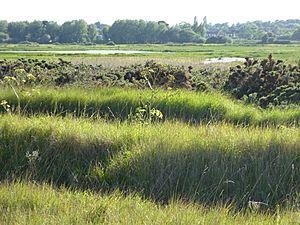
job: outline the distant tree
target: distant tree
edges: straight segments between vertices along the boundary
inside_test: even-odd
[[[8,22],[3,20],[1,21],[0,22],[0,43],[2,43],[8,41],[9,37],[8,32]]]
[[[41,43],[52,43],[56,42],[71,43],[84,43],[88,42],[99,43],[106,43],[110,41],[127,44],[141,43],[194,42],[202,43],[204,38],[208,38],[208,42],[218,43],[222,42],[230,43],[231,39],[261,40],[261,43],[289,43],[288,40],[299,40],[300,20],[278,20],[274,22],[267,22],[257,21],[228,25],[228,23],[208,24],[206,16],[200,23],[195,16],[193,24],[184,22],[171,26],[163,20],[158,22],[139,20],[116,20],[111,27],[99,22],[89,25],[83,20],[79,20],[67,21],[61,26],[54,22],[49,21],[15,22],[0,21],[1,42],[7,41],[15,43],[25,41],[29,41]]]
[[[44,21],[45,26],[46,30],[46,34],[50,36],[50,41],[51,43],[56,42],[59,40],[60,32],[61,27],[56,22],[50,21],[51,22]]]
[[[96,22],[95,24],[99,32],[100,32],[105,28],[103,27],[108,26],[99,22]]]
[[[273,33],[269,32],[265,34],[262,38],[261,43],[264,44],[270,44],[274,43],[275,39],[275,37]]]
[[[110,26],[106,25],[105,25],[102,30],[102,38],[103,42],[108,42],[110,38],[109,37],[109,32]]]
[[[64,43],[83,43],[87,41],[88,37],[88,24],[83,20],[75,20],[67,22],[66,22],[62,25],[61,30],[60,37],[60,41]]]
[[[300,40],[300,29],[297,30],[292,34],[291,39],[296,40]]]
[[[161,38],[164,43],[171,42],[175,42],[173,43],[179,42],[180,33],[180,29],[177,27],[172,27],[170,28],[163,33]]]
[[[168,24],[165,22],[158,22],[158,26],[156,31],[158,34],[157,38],[159,43],[166,43],[164,39],[165,34],[170,28],[169,29],[169,24]]]
[[[26,40],[30,41],[31,42],[38,42],[40,43],[46,40],[45,36],[46,34],[46,28],[45,23],[44,23],[41,21],[34,21],[30,23],[29,23],[26,30]]]
[[[207,28],[208,24],[206,15],[203,19],[202,26],[201,35],[202,37],[206,37],[207,35]]]
[[[194,20],[194,22],[192,26],[191,27],[194,32],[196,32],[198,29],[199,25],[197,17],[195,15]]]
[[[202,37],[205,37],[206,36],[207,28],[207,21],[206,17],[203,18],[203,22],[199,24],[198,21],[197,17],[195,16],[194,18],[194,22],[192,26],[191,27],[194,32],[198,34]]]
[[[164,43],[168,41],[168,39],[166,36],[169,28],[167,23],[161,21],[157,22],[151,21],[147,22],[143,20],[116,20],[113,24],[108,31],[108,37],[113,41],[118,44],[123,44],[128,43],[126,44],[145,43]]]
[[[78,20],[74,22],[74,37],[77,43],[83,43],[87,41],[88,35],[88,24],[83,20]]]
[[[44,44],[47,44],[52,43],[51,36],[48,34],[43,34],[40,38],[39,36],[38,43]]]
[[[219,23],[212,25],[213,24],[208,24],[207,27],[207,35],[208,37],[217,36],[229,36],[230,31],[229,33],[230,28],[228,24],[229,23]]]
[[[143,39],[144,34],[143,33],[145,25],[145,21],[131,20],[116,20],[109,29],[108,32],[109,39],[118,44],[131,44],[140,43],[141,39]]]
[[[148,27],[149,30],[147,30],[147,27],[148,23],[146,21],[142,20],[137,20],[139,21],[135,21],[133,26],[132,27],[133,36],[131,37],[135,40],[132,42],[137,43],[151,43],[151,39],[149,42],[150,35],[149,37],[149,31],[151,34],[151,26]],[[128,22],[130,22],[129,20]],[[131,22],[133,22],[132,20]]]
[[[124,27],[126,22],[123,20],[116,20],[109,29],[107,35],[108,33],[108,40],[112,40],[116,43],[119,44],[126,43],[127,40],[125,39],[128,39],[121,36],[124,31],[125,31]]]
[[[27,32],[28,22],[12,22],[8,23],[8,33],[10,40],[14,43],[16,43],[27,40],[26,39],[26,36]]]
[[[224,36],[212,36],[214,37],[209,37],[206,41],[207,44],[221,44],[232,43],[232,39],[230,37]]]
[[[144,30],[145,38],[145,42],[148,43],[160,43],[162,42],[161,38],[163,33],[168,29],[166,25],[164,24],[160,24],[156,22],[148,22],[145,27],[145,32]]]
[[[96,42],[99,32],[96,25],[95,24],[92,24],[88,25],[88,41],[94,43]]]
[[[158,21],[159,26],[160,25],[163,25],[168,28],[169,28],[169,24],[166,22],[162,20],[163,21]]]
[[[176,27],[182,30],[185,29],[192,29],[192,25],[186,22],[182,22],[178,24],[174,27]]]
[[[184,43],[185,43],[193,42],[195,36],[195,32],[191,29],[182,29],[181,31],[180,29],[179,36],[179,42]]]
[[[248,22],[247,23],[241,24],[239,24],[236,28],[236,33],[235,33],[237,37],[245,39],[253,39],[255,38],[257,33],[258,33],[258,28],[254,23]]]
[[[0,32],[0,43],[2,43],[8,41],[9,37],[7,33]]]
[[[8,22],[4,20],[1,20],[0,23],[0,32],[2,33],[6,33],[7,35],[8,31]]]

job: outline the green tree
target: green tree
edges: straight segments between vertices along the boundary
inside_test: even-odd
[[[296,40],[300,40],[300,29],[297,30],[292,34],[291,39]]]
[[[237,30],[236,34],[239,38],[248,39],[252,39],[256,38],[256,34],[258,33],[258,28],[254,23],[248,22],[247,23],[241,24],[239,24],[238,28],[237,26]]]
[[[221,44],[232,43],[232,39],[230,37],[226,36],[212,36],[214,37],[209,37],[206,41],[207,44]]]
[[[168,29],[163,33],[161,38],[163,43],[172,42],[177,43],[175,42],[179,42],[180,33],[180,29],[176,26],[175,27],[171,27]]]
[[[108,42],[110,38],[109,37],[109,32],[110,26],[106,25],[105,25],[102,30],[102,38],[103,42]]]
[[[46,34],[50,36],[50,41],[48,42],[54,43],[52,42],[57,42],[59,40],[60,32],[60,24],[59,26],[56,22],[50,21],[51,22],[45,21],[44,22],[46,30]]]
[[[191,29],[184,29],[180,30],[178,40],[178,42],[183,43],[190,43],[194,42],[199,43],[204,43],[204,39],[200,35],[196,33],[190,28]]]
[[[8,31],[8,22],[4,20],[1,20],[0,23],[0,32],[2,33],[6,33],[7,35]]]
[[[174,26],[182,30],[185,29],[192,29],[192,25],[186,22],[182,22]]]
[[[88,25],[88,41],[94,43],[96,42],[97,38],[97,37],[99,34],[97,27],[95,24],[92,24]]]
[[[157,22],[151,21],[147,22],[143,20],[116,20],[113,24],[108,31],[108,37],[116,43],[121,44],[150,43],[163,43],[165,38],[165,33],[168,29],[168,25],[164,22],[160,21],[161,22]]]
[[[109,29],[108,34],[110,39],[116,43],[119,44],[134,44],[139,42],[140,36],[144,33],[140,31],[139,30],[139,25],[140,25],[138,20],[116,20]]]
[[[144,30],[145,37],[144,42],[149,43],[156,43],[160,42],[159,37],[160,39],[160,25],[156,22],[148,22],[145,27]]]
[[[2,43],[8,41],[9,37],[7,33],[0,32],[0,43]]]
[[[45,40],[46,30],[45,24],[41,21],[34,21],[30,23],[29,23],[27,27],[26,32],[27,33],[26,38],[28,41],[35,42],[40,42],[41,40]]]
[[[8,25],[8,34],[10,38],[10,40],[14,43],[16,43],[27,40],[26,39],[26,36],[27,32],[28,22],[10,22]]]
[[[8,22],[4,20],[0,21],[0,43],[8,41],[9,38],[8,33]]]
[[[195,15],[194,20],[194,22],[192,26],[191,27],[191,28],[194,32],[198,34],[202,37],[205,37],[206,36],[207,28],[207,21],[206,17],[203,18],[203,22],[199,24],[198,21],[197,17]]]
[[[61,30],[60,37],[60,41],[64,43],[83,43],[87,41],[88,37],[88,24],[83,20],[75,20],[67,22],[66,22],[62,25]]]
[[[261,41],[263,45],[264,44],[270,44],[274,43],[275,37],[273,33],[271,32],[266,33],[264,36],[263,36]]]

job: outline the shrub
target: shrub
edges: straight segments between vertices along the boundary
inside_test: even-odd
[[[258,104],[264,108],[276,105],[295,103],[299,103],[300,97],[300,66],[298,65],[294,66],[285,64],[282,60],[274,60],[270,54],[268,58],[260,61],[247,58],[244,66],[236,66],[235,68],[231,68],[230,74],[224,86],[224,89],[229,92],[238,99],[244,99],[249,102],[253,102]]]
[[[206,40],[206,44],[221,44],[232,43],[232,39],[226,36],[212,36],[214,37],[210,37]]]

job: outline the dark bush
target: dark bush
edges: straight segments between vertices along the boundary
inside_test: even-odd
[[[0,61],[0,80],[7,76],[16,76],[15,71],[18,69],[22,69],[27,73],[33,74],[37,79],[37,84],[45,84],[59,86],[67,85],[86,86],[132,86],[146,88],[151,87],[191,88],[190,79],[190,73],[181,67],[157,63],[153,61],[149,61],[144,64],[140,64],[115,68],[109,68],[98,65],[94,66],[92,65],[80,64],[76,65],[62,59],[57,62],[52,62],[43,60],[31,59],[24,59],[22,58],[15,61],[8,61],[6,60]]]
[[[210,37],[206,40],[206,44],[221,44],[232,43],[232,39],[226,36],[212,36],[214,37]]]
[[[274,60],[271,54],[268,58],[260,61],[247,58],[244,66],[236,66],[235,68],[231,68],[229,77],[224,86],[224,89],[229,92],[238,99],[244,99],[249,102],[253,102],[258,104],[264,108],[272,106],[295,103],[300,103],[300,69],[299,65],[294,65],[286,64],[281,60]]]

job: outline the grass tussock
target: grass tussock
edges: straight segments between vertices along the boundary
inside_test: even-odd
[[[278,204],[288,206],[297,204],[297,195],[300,191],[300,144],[300,135],[299,128],[280,127],[276,128],[261,128],[257,127],[241,128],[227,124],[207,125],[197,127],[178,122],[169,122],[145,125],[115,122],[108,123],[83,119],[48,117],[43,116],[30,118],[6,115],[0,117],[0,176],[2,180],[13,177],[21,179],[25,178],[78,188],[100,190],[121,190],[126,193],[139,192],[145,197],[162,202],[167,202],[171,199],[175,198],[204,203],[210,205],[231,203],[241,207],[246,207],[250,201],[262,202],[272,208]]]
[[[234,101],[220,94],[214,93],[198,93],[180,90],[174,91],[168,91],[158,90],[154,91],[145,90],[123,89],[114,88],[94,89],[64,89],[42,88],[43,89],[33,91],[29,90],[20,93],[20,103],[11,90],[4,89],[0,91],[0,99],[6,100],[11,106],[14,109],[28,115],[44,114],[65,116],[71,114],[76,116],[93,117],[103,117],[115,119],[127,120],[128,116],[134,114],[139,106],[151,105],[151,107],[160,110],[163,114],[165,120],[177,120],[200,123],[206,123],[225,122],[234,124],[262,126],[281,125],[298,126],[300,119],[300,112],[296,109],[291,109],[281,110],[277,109],[269,110],[262,110],[253,106]]]
[[[282,212],[279,210],[273,214],[262,214],[256,211],[249,210],[243,213],[232,213],[229,207],[218,207],[206,208],[197,204],[190,204],[174,201],[167,205],[158,205],[148,200],[144,200],[136,194],[132,194],[125,197],[118,192],[107,195],[96,194],[91,192],[87,192],[71,191],[64,188],[60,189],[54,188],[48,185],[38,185],[18,182],[13,184],[1,184],[0,189],[0,223],[7,224],[111,224],[231,224],[296,224],[300,221],[299,212]]]

